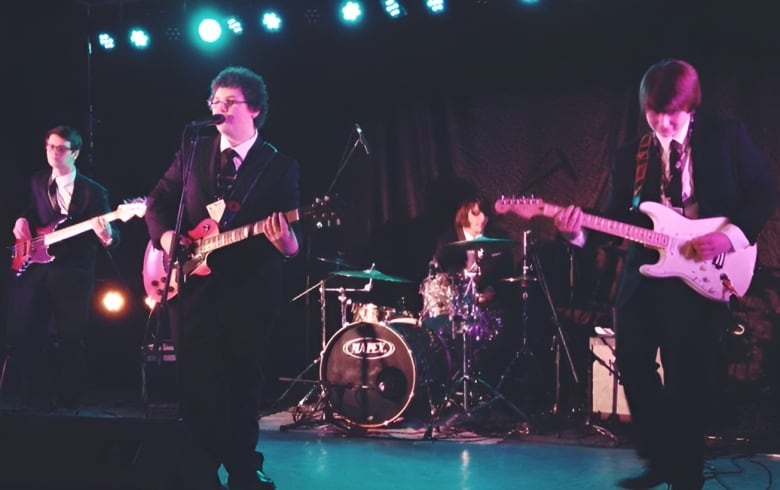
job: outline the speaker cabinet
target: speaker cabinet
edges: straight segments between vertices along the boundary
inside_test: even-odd
[[[595,416],[605,419],[612,417],[627,423],[631,418],[623,387],[620,383],[614,354],[615,344],[614,336],[595,336],[590,338],[590,349],[593,355],[592,376],[592,411]],[[656,362],[661,366],[660,353],[657,353]],[[659,366],[659,373],[663,380],[663,369]]]

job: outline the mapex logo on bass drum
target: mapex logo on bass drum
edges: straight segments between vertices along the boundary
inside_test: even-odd
[[[351,340],[347,342],[343,345],[342,350],[348,356],[358,359],[379,359],[391,356],[395,352],[396,348],[394,344],[383,339],[369,338],[364,337]]]

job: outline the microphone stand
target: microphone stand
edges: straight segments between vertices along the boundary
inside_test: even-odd
[[[178,258],[184,254],[180,244],[182,233],[182,228],[185,198],[185,194],[192,169],[196,145],[200,135],[200,126],[186,126],[182,133],[179,156],[181,162],[182,184],[170,252],[164,265],[165,277],[161,298],[158,307],[157,327],[154,332],[154,338],[153,351],[157,358],[158,366],[162,360],[159,335],[162,327],[166,327],[171,335],[170,327],[168,295],[172,278],[172,274]],[[184,277],[182,266],[184,261],[178,260],[179,291],[183,285]],[[189,128],[193,129],[189,147],[189,153],[186,153],[185,136]]]

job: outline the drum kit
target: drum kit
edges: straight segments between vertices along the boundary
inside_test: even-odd
[[[517,242],[509,239],[479,238],[473,240],[452,242],[444,246],[452,251],[465,252],[475,258],[474,265],[456,273],[443,272],[433,260],[428,275],[419,286],[423,309],[416,315],[402,309],[352,301],[350,295],[372,291],[374,281],[402,284],[414,281],[382,273],[373,266],[367,270],[340,269],[297,296],[294,300],[319,287],[322,331],[322,350],[310,366],[295,379],[281,378],[287,381],[299,381],[312,366],[319,364],[319,381],[298,404],[298,422],[303,422],[301,414],[313,414],[311,409],[305,410],[303,405],[316,406],[321,415],[355,428],[385,428],[396,422],[417,417],[428,424],[428,437],[433,427],[448,423],[443,420],[454,421],[461,417],[449,417],[454,409],[465,417],[495,402],[504,403],[515,414],[527,421],[528,417],[521,409],[501,393],[499,384],[495,387],[480,377],[475,367],[475,353],[495,339],[503,328],[501,315],[481,303],[479,289],[483,257],[509,251]],[[328,292],[338,293],[341,326],[329,339],[326,330],[326,296]],[[325,282],[335,278],[361,279],[369,281],[361,288],[327,287]],[[535,278],[524,257],[522,276],[516,279],[525,288]],[[341,259],[317,259],[341,266],[350,266]],[[523,248],[525,252],[529,235],[524,233]]]

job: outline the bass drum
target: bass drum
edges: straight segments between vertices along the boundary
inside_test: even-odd
[[[444,397],[451,372],[451,363],[446,345],[435,333],[419,328],[407,321],[393,321],[386,325],[376,323],[360,322],[347,325],[335,333],[326,346],[320,369],[320,376],[328,393],[328,400],[333,412],[355,425],[367,428],[384,427],[399,419],[405,413],[412,414],[419,411],[421,417],[429,416],[431,404],[438,404]]]

